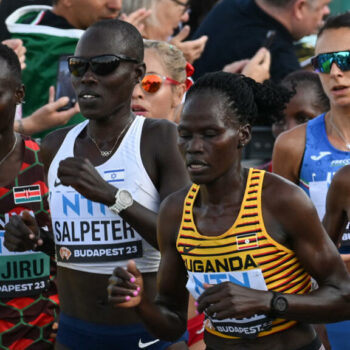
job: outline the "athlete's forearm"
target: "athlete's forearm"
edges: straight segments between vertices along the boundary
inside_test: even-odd
[[[150,244],[155,248],[159,250],[157,239],[157,213],[154,212],[144,207],[138,203],[134,201],[133,205],[120,213],[120,216],[131,226]]]
[[[42,239],[43,243],[42,245],[38,246],[36,250],[38,250],[50,256],[50,257],[54,257],[55,255],[55,244],[52,232],[44,230],[41,227],[40,229],[40,238]]]
[[[139,314],[144,323],[146,327],[155,337],[168,341],[175,341],[180,338],[182,334],[186,331],[187,319],[186,313],[182,314],[178,312],[173,311],[165,305],[154,302],[143,300],[136,308],[137,313]]]
[[[288,309],[285,315],[280,318],[290,319],[308,323],[328,323],[342,321],[350,318],[350,289],[348,283],[342,283],[340,287],[328,286],[324,286],[313,292],[307,295],[302,295],[288,294],[284,295],[288,302]]]

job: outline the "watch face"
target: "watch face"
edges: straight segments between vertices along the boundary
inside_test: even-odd
[[[131,194],[127,191],[125,190],[121,190],[119,193],[119,197],[121,202],[125,205],[128,205],[133,202]]]
[[[281,313],[286,311],[288,306],[287,300],[284,297],[280,296],[275,299],[274,307],[276,311],[281,312]]]

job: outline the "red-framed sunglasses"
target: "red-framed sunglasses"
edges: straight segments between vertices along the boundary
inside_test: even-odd
[[[164,82],[168,82],[172,85],[178,85],[181,83],[177,81],[168,77],[162,76],[154,73],[150,74],[146,74],[141,81],[140,85],[145,92],[150,93],[152,94],[157,92],[161,87]]]

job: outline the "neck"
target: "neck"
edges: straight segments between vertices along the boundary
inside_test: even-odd
[[[97,141],[102,140],[104,141],[115,140],[118,136],[128,124],[131,124],[131,122],[135,117],[133,113],[129,109],[127,113],[119,114],[118,117],[114,116],[109,118],[105,118],[97,120],[90,120],[87,129],[88,134]]]
[[[263,0],[255,0],[256,5],[263,11],[276,20],[282,24],[290,33],[292,32],[292,28],[291,24],[289,20],[290,17],[287,9],[280,7],[274,7],[269,4],[268,4]]]
[[[201,201],[206,204],[218,205],[219,204],[221,205],[226,203],[230,204],[234,204],[242,200],[245,189],[246,180],[247,176],[247,170],[241,167],[240,158],[238,163],[234,165],[234,171],[233,169],[223,176],[222,176],[211,183],[201,186]]]
[[[329,113],[331,113],[333,115],[333,119],[345,120],[349,120],[350,123],[350,105],[343,106],[335,105],[331,103],[331,107]]]
[[[338,148],[349,151],[350,149],[350,114],[347,115],[334,113],[334,111],[330,111],[326,117],[326,125],[327,133],[331,142],[332,140]]]

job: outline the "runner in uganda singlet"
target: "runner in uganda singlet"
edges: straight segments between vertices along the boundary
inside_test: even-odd
[[[198,233],[193,216],[193,206],[200,188],[200,186],[193,184],[185,199],[182,220],[177,240],[177,248],[182,257],[188,273],[188,279],[187,288],[196,300],[204,290],[203,283],[216,284],[228,281],[250,288],[261,290],[270,290],[284,293],[299,294],[309,293],[311,286],[311,278],[305,271],[292,251],[275,241],[265,229],[262,213],[261,198],[263,182],[265,171],[250,168],[243,201],[237,218],[233,225],[223,234],[216,236],[206,236]],[[296,321],[281,319],[272,319],[266,315],[257,315],[242,319],[231,318],[220,320],[210,317],[205,320],[206,331],[224,338],[253,338],[257,336],[264,336],[283,331],[295,325]]]

